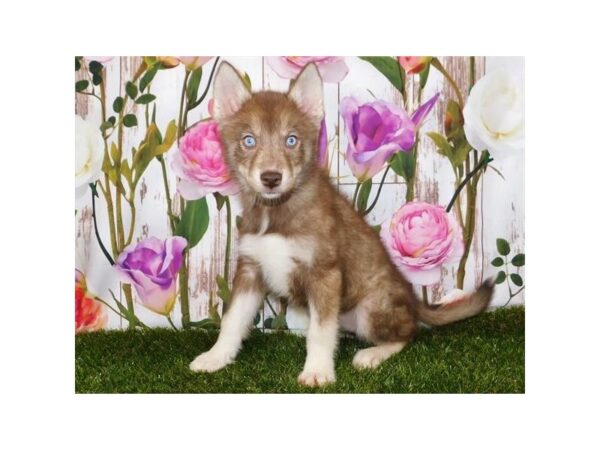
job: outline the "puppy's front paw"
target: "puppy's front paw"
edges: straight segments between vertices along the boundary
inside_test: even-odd
[[[219,351],[210,350],[210,351],[201,354],[192,361],[189,366],[192,371],[197,372],[214,372],[219,370],[229,364],[233,362],[233,356]]]
[[[321,387],[327,384],[336,382],[335,373],[333,369],[323,370],[318,370],[306,369],[298,376],[298,382],[302,385],[310,387]]]

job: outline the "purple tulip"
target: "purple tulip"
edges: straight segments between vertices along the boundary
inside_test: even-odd
[[[119,256],[115,265],[118,275],[122,282],[132,284],[135,288],[141,304],[158,314],[169,315],[175,303],[176,297],[176,277],[183,260],[183,251],[187,244],[187,240],[182,237],[176,236],[168,238],[163,241],[154,237],[148,238],[138,243],[127,246]]]
[[[340,111],[345,123],[348,140],[346,159],[355,177],[361,182],[371,178],[380,171],[394,154],[399,151],[409,151],[415,143],[417,130],[438,99],[438,93],[413,113],[411,118],[401,106],[379,100],[359,105],[357,100],[351,96],[343,99],[340,105]]]

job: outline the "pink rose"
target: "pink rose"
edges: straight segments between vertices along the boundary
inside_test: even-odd
[[[224,160],[223,149],[217,123],[213,120],[206,120],[199,123],[189,130],[185,134],[180,140],[178,149],[174,154],[172,168],[179,178],[176,190],[187,200],[195,200],[203,197],[210,193],[218,192],[223,195],[233,195],[239,193],[239,187],[233,180]]]
[[[411,283],[425,286],[434,284],[441,279],[441,266],[447,263],[456,261],[461,256],[463,249],[463,243],[459,227],[453,215],[447,213],[443,207],[429,204],[424,202],[412,202],[406,204],[396,211],[392,217],[381,226],[381,237],[392,259],[399,269]]]
[[[343,80],[348,73],[349,69],[345,62],[343,57],[333,56],[272,56],[266,58],[267,63],[280,77],[288,79],[295,78],[308,63],[315,63],[324,82],[338,83]]]
[[[420,56],[399,56],[398,60],[403,69],[409,74],[417,74],[421,72],[427,65],[432,59],[432,57]]]

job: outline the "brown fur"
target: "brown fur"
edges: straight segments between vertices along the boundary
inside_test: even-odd
[[[349,201],[332,186],[327,173],[317,167],[315,154],[318,129],[318,121],[304,113],[296,102],[283,93],[266,91],[252,94],[235,114],[221,120],[219,124],[229,166],[242,187],[241,198],[244,213],[239,235],[259,233],[265,216],[269,219],[264,234],[277,233],[286,237],[299,237],[311,239],[316,244],[313,262],[310,266],[299,261],[289,279],[291,301],[306,306],[309,298],[320,320],[328,320],[365,302],[369,302],[369,325],[364,337],[373,343],[404,342],[415,336],[419,319],[431,324],[440,324],[470,316],[486,308],[491,296],[491,288],[487,285],[470,299],[468,307],[448,307],[437,310],[425,306],[418,301],[411,286],[392,263],[378,235],[353,208]],[[264,171],[276,169],[288,173],[292,184],[282,197],[272,200],[261,198],[249,179],[256,169]],[[259,266],[242,257],[238,263],[238,272],[234,284],[234,291],[245,289],[266,290]],[[242,136],[249,131],[257,137],[257,148],[249,150],[242,146]],[[290,150],[284,146],[285,136],[292,130],[297,134],[299,142],[296,149]],[[256,277],[241,276],[239,271]]]

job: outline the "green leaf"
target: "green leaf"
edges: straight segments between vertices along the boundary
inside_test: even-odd
[[[283,330],[288,329],[285,313],[281,313],[279,314],[273,318],[271,325],[273,329],[278,330]]]
[[[81,66],[81,58],[83,57],[77,56],[75,58],[75,71],[76,71],[80,70]]]
[[[157,66],[152,66],[147,70],[141,78],[139,84],[139,88],[142,93],[149,85],[153,79],[156,74],[158,69]]]
[[[156,96],[148,93],[149,94],[144,94],[137,98],[135,101],[136,104],[140,104],[144,105],[149,103],[155,100],[156,98]]]
[[[511,262],[514,266],[519,267],[524,266],[525,264],[525,254],[521,253],[519,253],[512,258]]]
[[[492,265],[496,267],[501,267],[504,263],[504,262],[503,258],[499,257],[495,257],[491,262]]]
[[[130,98],[135,100],[138,94],[138,89],[136,85],[130,81],[127,81],[125,89],[127,94]]]
[[[463,164],[472,148],[465,139],[460,146],[454,150],[452,161],[455,166],[458,166]]]
[[[188,81],[186,88],[186,93],[188,105],[192,104],[196,101],[199,87],[202,76],[202,66],[200,66],[193,70],[190,75]]]
[[[359,58],[370,63],[382,74],[388,79],[397,90],[404,94],[404,72],[396,58],[388,56],[361,56]]]
[[[181,216],[181,219],[176,228],[175,235],[181,236],[187,239],[188,243],[187,249],[188,251],[197,245],[207,231],[209,222],[209,212],[206,197],[188,202]]]
[[[514,274],[510,274],[510,278],[513,283],[517,286],[519,286],[519,287],[523,285],[523,280],[521,276],[519,274],[513,273]]]
[[[106,120],[109,122],[114,126],[116,122],[116,120],[115,116],[111,116]]]
[[[124,104],[124,100],[123,97],[117,96],[114,101],[112,107],[113,105],[113,111],[116,113],[120,113],[122,110]]]
[[[242,217],[239,215],[237,215],[235,221],[237,230],[239,231],[241,229],[242,223]]]
[[[217,275],[216,280],[218,288],[217,295],[222,299],[224,303],[228,304],[230,302],[231,298],[231,292],[228,283],[221,275]]]
[[[155,156],[162,155],[170,149],[174,143],[177,137],[177,126],[175,120],[171,120],[167,126],[164,139],[162,141],[157,147],[154,153]]]
[[[95,73],[93,74],[92,75],[92,81],[95,86],[96,86],[102,83],[103,80],[101,74],[99,73]]]
[[[378,234],[380,233],[382,225],[380,224],[378,225],[376,225],[372,226],[372,229]]]
[[[76,92],[80,92],[86,89],[89,85],[89,81],[87,80],[80,80],[75,83],[75,90]]]
[[[261,316],[260,312],[258,312],[255,317],[253,322],[255,327],[256,326],[259,324]]]
[[[498,253],[503,256],[507,256],[510,252],[510,247],[509,243],[505,239],[499,238],[496,241],[497,249]]]
[[[270,318],[265,319],[263,323],[264,323],[264,327],[268,329],[272,329],[273,318],[272,317],[268,317]]]
[[[502,271],[501,271],[499,272],[498,273],[495,282],[496,284],[500,284],[504,282],[506,279],[506,272]]]
[[[452,147],[444,136],[438,133],[434,132],[427,132],[427,136],[431,138],[438,149],[438,152],[444,156],[450,159],[453,165],[455,165],[453,159],[453,149]]]
[[[89,71],[93,74],[100,74],[103,68],[103,66],[100,62],[96,61],[91,61],[88,66],[89,67]]]
[[[430,70],[430,63],[427,63],[424,69],[420,72],[419,77],[419,82],[420,88],[421,90],[425,88],[428,78]]]
[[[100,130],[103,132],[113,127],[113,123],[107,120],[108,121],[103,122],[100,126]]]
[[[137,118],[134,114],[128,114],[123,117],[123,123],[125,127],[130,127],[137,126],[138,123]]]
[[[399,151],[391,158],[389,163],[396,174],[402,177],[407,181],[412,180],[415,174],[416,166],[415,155],[414,157],[413,151],[403,152],[405,151]]]
[[[226,197],[217,192],[216,192],[212,195],[214,195],[216,202],[218,211],[220,211],[225,203]]]
[[[248,91],[251,91],[252,89],[252,85],[251,80],[247,72],[245,72],[243,77],[242,79]]]
[[[372,186],[372,179],[369,179],[361,184],[358,195],[357,202],[357,210],[361,212],[365,211],[368,206],[368,201],[370,194]]]
[[[122,156],[118,146],[113,142],[111,145],[110,151],[110,155],[113,161],[120,161],[121,157]]]

